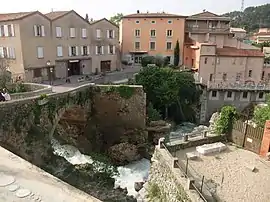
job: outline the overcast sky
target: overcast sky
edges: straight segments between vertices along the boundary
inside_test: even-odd
[[[99,19],[105,17],[110,18],[108,17],[112,16],[117,13],[131,14],[136,12],[137,9],[143,12],[149,11],[150,12],[162,12],[162,11],[184,15],[188,15],[193,14],[200,12],[204,9],[219,14],[235,10],[240,10],[241,6],[241,0],[162,0],[94,0],[23,0],[11,0],[3,2],[0,7],[0,13],[29,11],[33,11],[38,10],[45,13],[54,10],[74,10],[84,17],[87,12],[89,14],[89,18]],[[251,6],[262,5],[260,4],[270,3],[270,0],[245,0],[245,7]]]

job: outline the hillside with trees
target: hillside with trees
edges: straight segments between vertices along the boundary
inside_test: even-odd
[[[270,28],[270,4],[265,4],[263,5],[254,7],[250,7],[246,8],[243,12],[239,11],[234,11],[229,13],[225,13],[223,16],[229,17],[233,20],[231,26],[234,27],[240,27],[245,29],[249,32],[253,32],[257,31],[258,28],[262,27],[266,27]]]

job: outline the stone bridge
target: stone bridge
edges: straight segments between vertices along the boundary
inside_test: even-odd
[[[76,146],[84,152],[104,150],[113,145],[125,141],[136,143],[144,142],[147,137],[133,134],[138,134],[138,130],[144,130],[145,126],[145,104],[146,106],[145,95],[142,86],[125,86],[101,85],[87,84],[66,92],[50,94],[42,97],[40,96],[21,99],[0,103],[0,145],[30,162],[38,166],[46,164],[47,153],[52,151],[50,143],[52,135],[56,135],[64,143],[72,144]]]

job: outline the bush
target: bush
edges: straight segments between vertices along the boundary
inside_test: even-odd
[[[147,67],[148,64],[155,64],[155,57],[153,56],[146,56],[142,58],[141,63],[142,67]]]
[[[216,127],[215,129],[218,134],[225,134],[229,133],[233,123],[235,120],[237,115],[236,108],[232,106],[223,106],[220,113],[220,118],[218,119],[216,123]]]
[[[149,122],[154,121],[160,120],[162,119],[161,114],[157,111],[159,110],[157,110],[153,107],[152,103],[149,103],[148,107],[147,108],[147,118]]]

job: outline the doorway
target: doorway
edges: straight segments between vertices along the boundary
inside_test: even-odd
[[[75,60],[73,61],[69,61],[68,64],[68,76],[79,75],[81,75],[80,61],[79,60]]]
[[[109,60],[107,61],[102,61],[100,62],[101,72],[106,72],[111,71],[111,61]]]
[[[136,56],[134,57],[135,59],[134,63],[135,61],[135,64],[140,64],[142,59],[142,57],[140,56]]]

